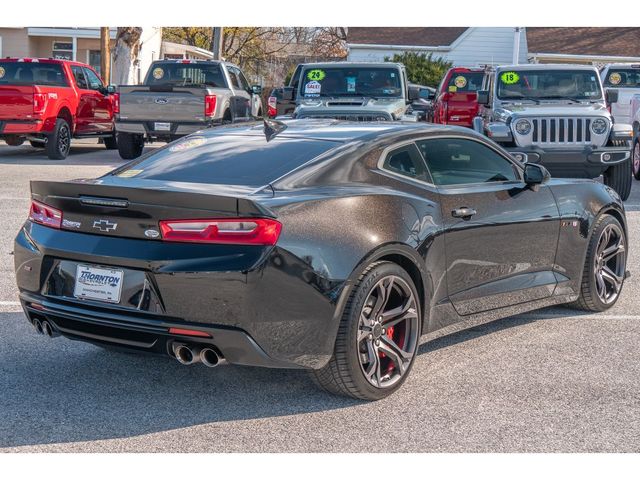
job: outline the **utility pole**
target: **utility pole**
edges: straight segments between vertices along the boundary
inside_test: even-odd
[[[212,38],[212,42],[211,49],[213,53],[213,60],[220,60],[222,57],[223,33],[223,27],[213,27]]]
[[[520,41],[521,31],[522,27],[515,27],[514,30],[513,54],[512,63],[516,66],[519,62]]]
[[[100,63],[101,74],[103,81],[107,84],[112,83],[110,82],[111,72],[111,59],[110,36],[110,27],[100,27],[100,50],[101,54]]]

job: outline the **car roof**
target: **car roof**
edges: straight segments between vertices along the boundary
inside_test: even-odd
[[[281,133],[275,134],[276,138],[289,138],[331,141],[339,143],[345,143],[353,141],[371,139],[383,134],[422,134],[445,131],[456,134],[462,133],[467,134],[474,132],[467,128],[452,126],[446,126],[421,122],[354,122],[330,119],[309,119],[300,119],[270,120],[266,123],[273,125],[276,129],[280,126],[284,127]],[[265,136],[265,122],[252,122],[244,124],[237,124],[205,130],[198,133],[205,136],[226,135],[248,135]]]
[[[303,64],[303,68],[317,68],[321,67],[328,68],[332,68],[341,67],[341,66],[354,68],[361,67],[365,68],[368,67],[403,67],[403,64],[399,63],[391,62],[358,62],[339,61],[335,62],[327,62],[305,63]]]

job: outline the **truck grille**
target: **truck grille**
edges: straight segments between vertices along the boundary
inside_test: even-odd
[[[563,144],[588,144],[592,143],[592,133],[590,127],[592,119],[589,118],[545,117],[531,119],[533,127],[532,141],[534,145]]]

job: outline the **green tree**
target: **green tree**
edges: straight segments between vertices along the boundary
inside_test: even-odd
[[[427,54],[423,53],[410,52],[406,52],[402,54],[394,54],[393,57],[385,57],[385,61],[390,62],[401,63],[405,65],[409,82],[433,87],[437,87],[442,78],[446,72],[452,65],[452,63],[444,60],[440,57],[434,59],[432,53]]]

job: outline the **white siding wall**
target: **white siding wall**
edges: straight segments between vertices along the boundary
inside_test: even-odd
[[[506,27],[472,27],[453,43],[449,51],[433,51],[433,57],[441,56],[457,65],[469,66],[491,64],[512,64],[514,37],[514,28]],[[387,49],[367,48],[358,47],[354,48],[350,47],[348,57],[349,61],[383,61],[385,57],[392,57],[394,53],[403,53],[404,49],[391,47]],[[527,46],[525,28],[520,31],[520,63],[527,63]],[[428,49],[418,51],[422,53],[430,53]]]

